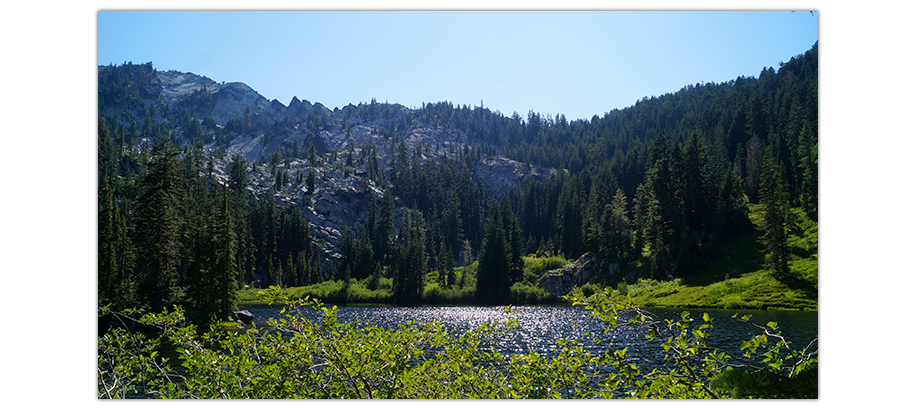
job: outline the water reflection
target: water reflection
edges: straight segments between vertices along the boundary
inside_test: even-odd
[[[407,322],[429,322],[437,320],[448,330],[471,331],[485,323],[502,322],[509,318],[516,318],[521,322],[521,328],[500,338],[498,344],[499,351],[506,353],[533,351],[546,355],[554,352],[557,340],[569,340],[589,351],[598,352],[610,348],[614,349],[629,348],[629,354],[641,359],[651,359],[660,353],[659,347],[647,343],[645,337],[646,331],[635,327],[622,327],[601,337],[602,322],[582,307],[560,306],[519,306],[510,308],[516,314],[507,314],[504,307],[452,306],[442,307],[340,306],[337,316],[339,323],[357,322],[392,329]],[[802,348],[818,335],[818,312],[765,311],[691,310],[691,317],[700,322],[705,311],[713,318],[714,328],[708,342],[709,346],[738,353],[740,343],[761,332],[730,317],[736,313],[740,315],[751,314],[754,322],[763,325],[770,321],[776,321],[787,339],[793,343],[792,347]],[[280,318],[280,308],[263,306],[245,308],[254,314],[254,321],[263,322],[270,318]],[[682,309],[647,309],[662,319],[679,320]],[[306,310],[309,318],[315,313],[311,310]]]

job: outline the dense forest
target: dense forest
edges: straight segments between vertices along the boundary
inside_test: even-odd
[[[234,308],[236,291],[241,287],[302,286],[325,281],[367,281],[375,289],[384,279],[398,305],[421,303],[426,275],[437,270],[441,288],[475,285],[475,302],[507,305],[512,285],[536,282],[524,272],[523,254],[544,253],[575,259],[588,251],[625,265],[640,259],[644,276],[663,280],[690,276],[721,254],[726,240],[752,232],[747,206],[761,206],[766,264],[776,276],[788,274],[785,231],[795,207],[817,221],[818,192],[818,44],[775,68],[764,68],[757,77],[739,77],[729,82],[688,85],[676,92],[636,101],[635,105],[586,120],[574,120],[532,112],[507,117],[486,108],[440,102],[410,108],[374,101],[338,110],[311,109],[291,120],[265,120],[256,106],[219,123],[209,115],[212,91],[205,88],[173,103],[163,99],[152,63],[100,67],[98,100],[98,283],[100,303],[121,307],[142,303],[155,310],[174,301],[224,317]],[[360,225],[348,225],[341,231],[337,254],[329,253],[312,233],[305,206],[281,199],[291,187],[308,204],[335,173],[363,180],[368,204]],[[549,178],[520,183],[499,196],[490,193],[473,170],[486,159],[500,155],[526,165],[551,169]],[[227,148],[248,135],[257,135],[273,152],[252,160],[238,154],[226,155]],[[373,128],[371,141],[341,149],[328,149],[322,135],[349,134],[362,126]],[[410,142],[410,134],[436,128],[452,139],[446,143]],[[252,179],[270,179],[267,191],[249,188]],[[478,265],[457,275],[453,266]],[[302,145],[294,134],[308,135]]]

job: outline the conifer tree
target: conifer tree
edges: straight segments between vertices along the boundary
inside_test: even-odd
[[[681,150],[677,142],[668,143],[665,133],[660,133],[652,146],[644,183],[637,189],[636,206],[642,213],[636,217],[642,230],[642,240],[647,243],[652,254],[650,265],[651,278],[658,279],[670,274],[679,275],[676,266],[676,255],[683,237],[683,201],[678,177]]]
[[[522,257],[522,246],[521,229],[511,207],[509,196],[507,195],[502,199],[501,208],[501,219],[508,247],[507,255],[509,267],[508,275],[511,282],[516,282],[521,281],[524,275],[524,261]]]
[[[476,294],[478,301],[487,304],[504,304],[508,302],[510,285],[508,249],[501,218],[497,205],[493,203],[490,213],[477,269]]]
[[[765,248],[765,259],[766,267],[772,270],[777,277],[785,277],[789,274],[788,264],[787,229],[790,219],[789,197],[785,185],[781,169],[772,156],[771,149],[766,149],[761,165],[760,186],[759,192],[763,215],[762,217],[763,233],[761,240]]]
[[[308,147],[307,156],[308,161],[309,159],[309,164],[311,168],[313,167],[317,167],[318,165],[318,159],[319,159],[316,153],[315,145],[311,143],[309,149]]]
[[[152,157],[148,165],[149,171],[141,181],[142,193],[137,202],[137,232],[140,261],[137,266],[140,276],[140,293],[144,301],[148,301],[153,311],[161,310],[163,303],[174,300],[175,289],[180,246],[179,235],[179,226],[181,222],[177,212],[178,201],[181,194],[181,180],[178,167],[178,150],[173,148],[167,138],[162,138],[155,143],[152,150]]]
[[[559,249],[562,254],[569,259],[573,259],[580,256],[584,251],[582,232],[582,215],[580,207],[580,202],[576,193],[574,183],[567,182],[561,195],[557,205],[557,221]]]
[[[98,296],[101,302],[112,304],[116,308],[123,307],[133,301],[133,285],[129,272],[133,264],[133,249],[127,234],[127,227],[115,201],[108,185],[105,179],[98,198],[99,205],[98,220]]]
[[[393,219],[394,209],[393,199],[390,190],[385,189],[381,204],[379,205],[376,218],[373,224],[374,230],[374,234],[372,238],[373,253],[376,261],[383,262],[385,258],[390,252],[390,244],[394,223]]]
[[[297,277],[296,279],[297,271],[293,259],[293,255],[289,254],[284,270],[284,278],[283,283],[284,287],[292,287],[297,286]]]
[[[741,187],[740,172],[740,167],[738,162],[736,161],[731,170],[725,172],[724,177],[720,191],[719,208],[718,213],[720,218],[719,225],[723,236],[732,236],[742,234],[751,228],[747,215],[748,210]]]
[[[313,168],[309,168],[307,177],[305,181],[306,185],[306,194],[311,196],[314,192],[315,188],[315,173]]]
[[[247,189],[249,184],[247,172],[248,163],[241,155],[233,155],[228,180],[228,187],[232,194],[231,203],[231,210],[234,230],[236,235],[235,249],[236,253],[236,265],[239,281],[248,282],[253,281],[253,269],[256,262],[256,249],[253,243],[252,229],[250,224],[249,195]]]
[[[403,213],[402,223],[398,237],[398,254],[393,281],[395,301],[399,304],[416,304],[420,302],[424,286],[424,277],[428,261],[425,248],[425,239],[424,220],[420,211],[407,209]]]
[[[345,277],[347,281],[352,275],[358,258],[356,252],[355,244],[356,238],[348,226],[345,225],[342,231],[338,249],[339,250],[340,258],[338,269],[340,276]]]
[[[809,122],[805,122],[799,135],[800,187],[800,202],[801,206],[809,217],[813,220],[817,220],[818,192],[818,174],[817,151],[812,127]]]
[[[124,307],[133,301],[133,285],[130,274],[134,259],[125,216],[114,193],[112,183],[119,178],[115,165],[118,161],[118,151],[115,147],[105,120],[101,119],[98,126],[98,183],[98,297],[101,302],[112,304],[114,308]],[[125,205],[124,198],[121,205]]]
[[[622,190],[618,189],[611,202],[605,206],[604,210],[599,223],[600,247],[603,253],[614,259],[621,259],[629,254],[632,243],[632,231],[626,208],[627,202],[624,194]]]
[[[203,271],[199,284],[201,285],[201,296],[198,300],[198,307],[207,312],[221,319],[226,318],[235,308],[237,285],[235,254],[235,234],[232,227],[232,217],[230,213],[229,194],[223,184],[220,199],[220,205],[212,219],[212,225],[209,235],[210,258],[209,263]]]
[[[306,286],[311,284],[311,269],[309,263],[309,257],[305,251],[301,250],[298,255],[297,260],[295,264],[296,274],[297,279],[296,286]]]

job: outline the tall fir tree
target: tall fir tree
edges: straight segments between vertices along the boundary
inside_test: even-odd
[[[100,301],[115,308],[124,308],[133,301],[133,284],[130,272],[134,262],[134,251],[128,233],[128,225],[112,185],[119,177],[116,167],[119,154],[105,120],[101,119],[98,125],[98,288],[98,297]],[[124,198],[121,205],[125,205]]]
[[[428,262],[425,247],[425,232],[424,219],[420,211],[407,209],[403,213],[401,226],[398,238],[398,253],[393,280],[395,302],[400,305],[417,304],[421,302],[424,288],[424,278]]]
[[[582,214],[579,197],[576,192],[576,188],[575,184],[571,182],[567,182],[561,195],[557,205],[557,223],[559,250],[567,259],[573,259],[581,256],[584,251],[584,242],[582,234]]]
[[[801,206],[811,220],[817,220],[818,213],[817,209],[818,205],[818,173],[817,144],[815,140],[814,130],[809,122],[805,122],[799,134],[800,201]]]
[[[172,146],[168,138],[162,138],[155,143],[151,152],[152,156],[148,165],[149,170],[140,183],[142,193],[137,202],[137,241],[140,259],[136,266],[140,277],[140,294],[143,301],[149,302],[152,310],[161,310],[164,303],[176,300],[177,267],[179,260],[180,243],[179,238],[179,226],[181,222],[177,211],[181,194],[181,180],[178,162],[179,151]]]
[[[760,240],[765,248],[765,263],[767,268],[772,270],[776,277],[783,278],[789,274],[788,263],[789,252],[787,244],[787,230],[790,220],[789,196],[785,184],[781,168],[776,161],[770,149],[766,149],[761,165],[760,186],[759,192],[762,211],[762,220],[763,234]]]
[[[627,214],[627,201],[623,191],[618,189],[611,202],[605,206],[599,225],[599,242],[601,250],[605,255],[613,259],[623,259],[630,254],[633,238],[631,224]]]
[[[504,230],[508,248],[507,255],[509,267],[508,275],[511,282],[517,282],[522,280],[524,276],[524,261],[522,257],[522,233],[519,225],[518,220],[512,210],[509,194],[502,199],[501,206],[501,222]]]
[[[486,304],[507,304],[510,294],[510,286],[508,249],[499,209],[496,204],[492,204],[489,215],[476,274],[476,296],[479,301]]]

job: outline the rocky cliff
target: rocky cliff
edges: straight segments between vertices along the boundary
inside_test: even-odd
[[[224,83],[199,75],[174,71],[154,71],[149,63],[114,69],[99,67],[102,115],[119,115],[123,123],[133,122],[137,127],[149,118],[168,127],[170,136],[186,144],[186,120],[214,120],[216,129],[206,128],[204,139],[208,157],[214,157],[214,172],[218,182],[225,183],[233,154],[242,156],[248,161],[249,191],[258,198],[271,193],[279,203],[300,207],[310,222],[310,229],[326,263],[334,260],[343,227],[360,232],[373,196],[380,200],[386,188],[391,188],[389,177],[376,184],[368,175],[365,161],[360,159],[366,149],[373,152],[378,165],[386,174],[390,174],[391,158],[398,140],[405,140],[413,159],[421,163],[434,159],[462,160],[465,152],[476,152],[483,157],[471,170],[473,177],[491,195],[499,199],[507,190],[528,179],[542,179],[549,176],[550,170],[531,166],[494,154],[498,149],[476,125],[449,127],[441,123],[459,119],[435,117],[400,105],[374,102],[330,110],[321,104],[293,98],[287,106],[276,100],[270,101],[247,85],[239,82]],[[307,195],[305,183],[297,182],[311,173],[315,174],[316,184],[314,194]],[[275,188],[275,170],[286,173],[287,183],[280,189]],[[319,159],[313,166],[305,154],[310,147],[314,148]],[[395,197],[395,211],[399,215],[406,205]],[[240,122],[240,129],[225,129],[230,120]],[[491,131],[496,137],[497,125]]]
[[[510,189],[528,180],[542,181],[550,176],[550,170],[545,168],[533,166],[512,160],[502,156],[496,156],[484,160],[477,166],[474,173],[476,178],[484,183],[485,187],[495,198],[500,199]]]
[[[552,294],[559,300],[573,289],[588,284],[601,284],[612,285],[623,280],[632,282],[641,277],[641,270],[633,268],[624,268],[618,263],[609,263],[601,254],[593,253],[585,253],[575,262],[558,269],[546,272],[538,281],[537,287],[543,289]]]

